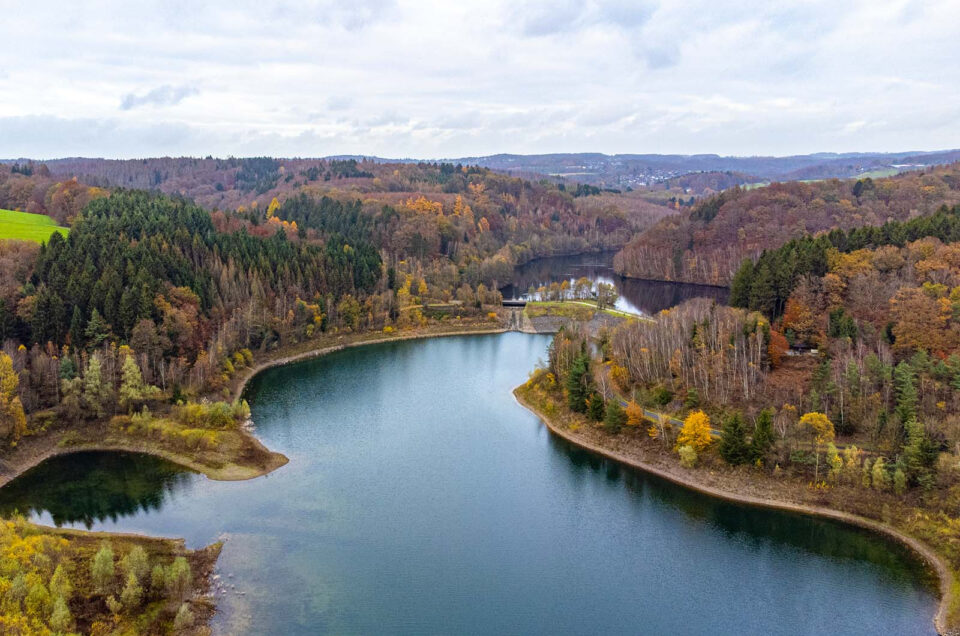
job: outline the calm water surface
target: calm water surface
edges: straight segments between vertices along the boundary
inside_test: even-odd
[[[931,634],[936,601],[927,575],[907,553],[882,539],[838,524],[716,501],[621,467],[558,441],[509,394],[544,354],[549,338],[521,333],[394,343],[356,349],[262,373],[248,390],[258,433],[267,445],[290,456],[290,464],[264,478],[246,482],[214,482],[161,461],[136,455],[89,453],[50,460],[1,491],[2,506],[28,510],[41,522],[186,537],[194,548],[225,537],[219,572],[226,585],[216,629],[223,634]]]
[[[727,289],[713,286],[641,280],[621,277],[612,268],[614,252],[600,253],[538,259],[515,269],[512,283],[500,289],[505,299],[515,299],[526,298],[529,288],[547,287],[554,282],[568,281],[572,283],[581,277],[586,277],[595,285],[600,282],[614,285],[620,297],[615,305],[617,309],[633,313],[652,315],[693,298],[710,298],[726,304],[729,293]]]

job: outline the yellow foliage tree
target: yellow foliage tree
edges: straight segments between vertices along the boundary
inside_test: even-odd
[[[835,431],[833,423],[825,414],[818,412],[808,412],[801,417],[799,422],[801,430],[805,431],[812,437],[815,444],[815,483],[819,483],[819,458],[822,445],[833,441],[835,437]]]
[[[690,446],[699,453],[710,445],[712,441],[711,432],[711,424],[708,415],[701,410],[698,410],[688,415],[675,443],[677,447],[686,445]]]
[[[632,400],[626,406],[625,411],[627,418],[626,424],[629,426],[638,426],[643,422],[644,416],[642,407]]]
[[[278,200],[275,196],[268,205],[267,214],[267,218],[273,217],[276,211],[281,206]]]
[[[13,368],[12,358],[4,353],[0,353],[0,436],[8,439],[13,442],[17,441],[26,431],[26,420],[23,407],[18,395],[19,377]]]

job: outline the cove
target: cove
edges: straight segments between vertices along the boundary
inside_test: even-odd
[[[514,269],[512,283],[500,288],[505,299],[527,299],[530,288],[547,287],[552,283],[573,282],[582,277],[589,279],[593,284],[604,283],[613,284],[619,296],[614,308],[624,311],[652,316],[663,310],[671,308],[693,298],[709,298],[726,305],[729,294],[729,289],[715,286],[627,278],[617,274],[613,268],[614,252],[603,252],[540,258]]]
[[[932,634],[937,597],[923,566],[901,546],[869,533],[833,522],[715,500],[608,461],[556,438],[534,416],[514,401],[511,391],[545,355],[549,337],[514,333],[389,343],[355,348],[260,373],[247,388],[258,436],[270,448],[288,455],[290,464],[263,478],[245,482],[215,482],[152,458],[123,454],[87,453],[50,459],[0,490],[0,510],[29,510],[35,521],[186,538],[191,547],[226,538],[218,570],[225,586],[215,630],[225,634],[507,634]]]

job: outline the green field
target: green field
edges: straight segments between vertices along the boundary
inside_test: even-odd
[[[7,239],[15,239],[42,242],[47,241],[53,232],[60,232],[65,237],[69,229],[56,226],[54,220],[45,215],[27,213],[9,210],[0,209],[0,240]]]

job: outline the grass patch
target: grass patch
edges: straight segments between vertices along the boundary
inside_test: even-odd
[[[69,233],[67,228],[57,226],[52,218],[46,215],[29,213],[0,209],[0,240],[5,239],[27,240],[40,243],[47,241],[54,232],[58,232],[65,236]]]
[[[543,316],[554,316],[572,319],[579,321],[587,321],[591,320],[597,311],[595,306],[573,302],[528,302],[525,309],[526,314],[530,318],[535,318]]]

